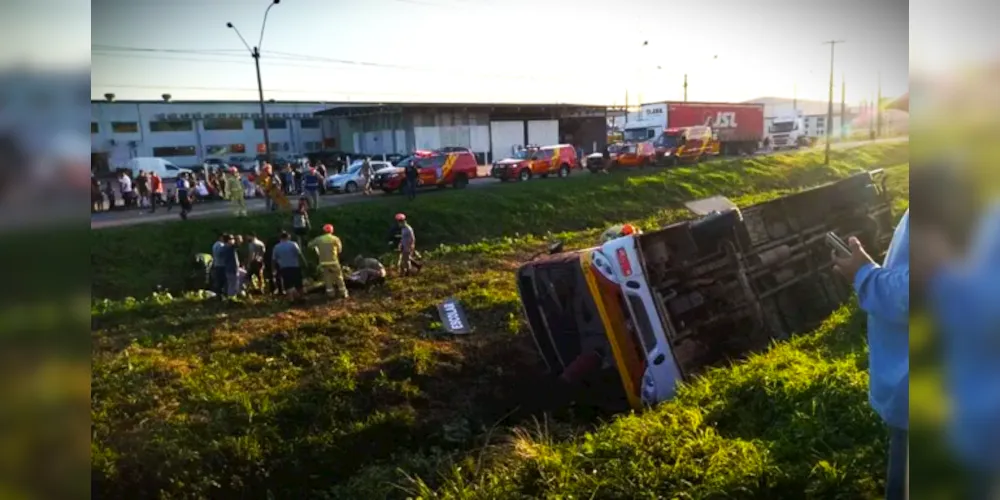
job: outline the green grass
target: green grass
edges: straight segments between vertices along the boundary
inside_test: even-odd
[[[433,248],[441,244],[467,244],[525,234],[543,235],[547,232],[580,231],[626,220],[644,219],[661,211],[683,209],[681,202],[723,192],[735,197],[780,192],[834,180],[855,169],[906,163],[910,146],[904,142],[833,151],[831,166],[824,166],[822,152],[777,155],[750,159],[729,159],[696,166],[665,170],[641,170],[607,176],[579,173],[566,180],[553,179],[424,195],[411,204],[398,195],[368,203],[343,205],[319,210],[312,218],[315,228],[331,221],[344,242],[346,254],[381,254],[386,250],[384,238],[394,213],[406,211],[422,248]],[[262,214],[249,218],[196,219],[181,223],[151,224],[91,231],[92,296],[115,298],[149,295],[159,284],[173,290],[181,288],[193,254],[207,251],[220,231],[245,232],[255,231],[262,236],[273,235],[279,226],[290,226],[290,216],[277,214]]]
[[[718,191],[744,206],[848,173],[847,163],[828,169],[788,155],[755,165],[707,165],[701,170],[571,180],[563,186],[541,183],[437,195],[418,201],[407,212],[421,214],[420,242],[440,245],[430,253],[432,264],[418,277],[391,280],[385,288],[357,295],[346,306],[317,300],[291,310],[284,303],[259,299],[223,304],[193,295],[93,302],[92,487],[96,496],[111,498],[401,498],[412,495],[473,498],[639,498],[658,493],[678,498],[731,496],[773,498],[808,490],[818,496],[869,497],[878,491],[882,467],[880,428],[866,405],[863,328],[852,308],[839,312],[819,332],[793,340],[732,368],[715,370],[682,390],[678,399],[646,414],[615,417],[589,406],[555,404],[560,395],[541,372],[540,360],[522,322],[511,271],[554,235],[576,248],[591,242],[618,210],[647,227],[687,217],[679,202]],[[564,197],[590,225],[573,222],[574,213],[553,210],[531,228],[485,205],[514,197],[527,204],[523,188],[539,200]],[[167,263],[175,241],[149,238],[154,228],[129,229],[94,235],[99,252],[111,252],[112,242],[135,245],[131,255],[155,256]],[[436,335],[435,303],[449,294],[461,299],[477,332],[459,340]],[[480,222],[460,231],[446,229],[447,205],[478,196],[482,217],[518,227],[521,236]],[[906,145],[852,152],[856,166],[904,164]],[[159,227],[181,239],[211,233],[212,221]],[[129,260],[110,260],[109,277],[94,276],[108,286],[137,268]],[[374,207],[343,207],[380,220],[402,202],[387,200]],[[643,193],[647,205],[619,198],[624,191],[659,193],[682,182],[686,185],[657,198]],[[891,186],[905,199],[906,165],[890,168]],[[378,243],[383,226],[372,237],[358,231],[357,240]],[[256,218],[231,224],[268,225]],[[793,172],[799,184],[779,179]],[[728,172],[746,171],[746,179]]]

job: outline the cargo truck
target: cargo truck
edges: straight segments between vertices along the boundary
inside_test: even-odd
[[[851,296],[851,284],[832,272],[831,251],[824,237],[829,230],[845,239],[856,235],[874,257],[887,247],[893,232],[893,221],[881,171],[860,173],[837,182],[741,209],[719,196],[686,204],[698,218],[646,233],[634,232],[583,250],[563,252],[560,244],[552,247],[553,254],[527,262],[516,271],[517,287],[525,316],[537,348],[548,369],[575,388],[611,382],[616,399],[637,409],[673,398],[677,384],[707,369],[764,348],[773,340],[814,329]]]
[[[774,150],[789,149],[795,149],[812,146],[812,141],[805,131],[804,117],[801,111],[792,110],[783,112],[773,118],[769,126],[768,134],[770,145]]]
[[[667,102],[642,105],[637,117],[626,124],[624,133],[626,141],[636,142],[650,140],[654,140],[669,129],[677,129],[698,126],[706,126],[712,129],[719,142],[720,154],[729,155],[749,154],[757,151],[765,136],[764,104],[747,103],[668,102]]]

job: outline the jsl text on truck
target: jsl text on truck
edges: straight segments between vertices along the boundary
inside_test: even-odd
[[[626,141],[635,142],[655,139],[667,130],[698,126],[710,127],[719,141],[721,155],[735,155],[755,152],[765,137],[764,108],[763,104],[739,103],[666,102],[641,105],[640,112],[628,120],[624,133]]]

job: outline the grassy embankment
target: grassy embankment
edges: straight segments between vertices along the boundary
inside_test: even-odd
[[[828,168],[822,166],[822,153],[814,152],[743,159],[722,160],[699,166],[662,171],[656,170],[635,171],[607,176],[579,173],[566,180],[550,179],[478,189],[427,194],[411,204],[398,195],[367,203],[321,209],[311,217],[316,234],[325,222],[333,222],[349,256],[359,252],[380,254],[387,250],[383,239],[395,213],[406,212],[416,232],[419,245],[425,249],[442,245],[469,244],[527,234],[543,235],[547,232],[580,231],[622,221],[639,219],[681,208],[681,202],[721,192],[736,196],[759,193],[772,194],[829,181],[857,167],[894,164],[905,160],[909,145],[894,143],[832,151],[833,164]],[[92,291],[94,297],[148,296],[158,285],[179,289],[190,259],[195,253],[208,251],[220,231],[246,232],[255,231],[263,237],[274,235],[278,227],[290,227],[290,216],[279,214],[257,214],[249,218],[194,219],[189,221],[105,229],[91,232]]]
[[[729,162],[644,175],[572,179],[561,187],[549,182],[436,195],[409,205],[392,199],[332,211],[356,250],[379,248],[385,217],[403,205],[417,222],[422,243],[446,243],[433,252],[433,264],[423,276],[392,281],[386,288],[359,295],[347,306],[316,302],[293,310],[277,302],[253,300],[228,306],[194,300],[97,301],[93,309],[93,489],[100,497],[163,497],[380,498],[436,489],[443,496],[491,498],[576,494],[597,498],[634,498],[656,493],[695,498],[724,493],[769,499],[806,490],[858,498],[875,495],[882,472],[881,433],[865,402],[863,325],[849,308],[834,316],[820,332],[801,337],[729,369],[716,370],[683,390],[679,399],[645,415],[620,417],[595,427],[595,411],[579,407],[547,408],[541,403],[551,396],[519,314],[510,272],[550,236],[499,237],[512,232],[551,229],[577,247],[591,241],[607,222],[640,219],[647,225],[683,218],[682,200],[719,192],[744,205],[836,178],[859,166],[892,165],[893,190],[905,201],[906,144],[838,152],[834,166],[822,168],[819,155],[780,156],[746,163]],[[112,257],[120,247],[169,269],[176,252],[210,241],[215,220],[94,233],[94,259],[110,267],[95,267],[95,296],[135,293],[166,275],[134,277],[143,284],[115,290],[143,266]],[[436,339],[430,307],[447,294],[462,300],[477,331],[467,339]],[[273,227],[278,219],[226,221],[241,230]],[[516,426],[531,429],[544,410],[551,410],[544,434],[511,430]],[[373,235],[360,231],[376,221]]]

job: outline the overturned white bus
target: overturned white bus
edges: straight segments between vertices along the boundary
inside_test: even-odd
[[[628,403],[636,409],[672,398],[677,383],[708,367],[765,347],[770,340],[813,329],[851,296],[850,284],[832,274],[831,250],[824,237],[830,230],[845,239],[856,235],[875,256],[886,248],[893,232],[889,198],[885,191],[882,170],[862,173],[799,193],[740,209],[721,197],[687,204],[700,218],[679,223],[651,232],[622,236],[594,248],[545,256],[522,265],[517,272],[518,288],[525,315],[542,358],[551,372],[569,380],[579,380],[606,370],[616,370]]]

